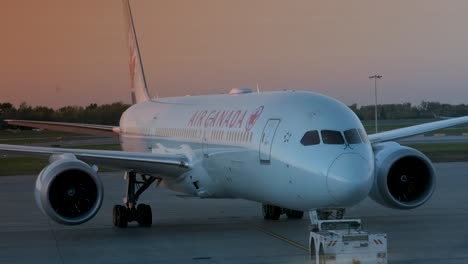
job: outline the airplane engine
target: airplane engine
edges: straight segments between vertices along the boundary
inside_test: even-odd
[[[380,204],[390,208],[403,209],[410,209],[418,207],[422,205],[429,200],[435,189],[436,183],[436,178],[432,162],[422,153],[417,150],[408,147],[402,146],[394,142],[387,142],[374,146],[375,160],[375,177],[374,184],[370,193],[370,197],[375,201]]]
[[[50,164],[41,171],[36,181],[35,190],[35,198],[38,206],[44,214],[60,224],[73,225],[81,224],[93,218],[100,208],[103,200],[103,185],[94,168],[79,160],[73,154],[64,154],[57,156],[52,156]]]

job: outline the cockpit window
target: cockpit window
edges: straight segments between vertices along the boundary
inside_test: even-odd
[[[301,140],[301,144],[305,145],[303,146],[316,145],[320,143],[320,141],[318,131],[314,130],[313,131],[309,131],[305,133]]]
[[[358,144],[362,142],[361,138],[357,129],[352,129],[344,131],[344,135],[348,144]]]
[[[344,144],[344,139],[341,133],[342,132],[330,130],[323,130],[321,131],[322,139],[324,144],[336,144],[341,145],[339,144]]]
[[[358,129],[359,135],[360,133],[361,138],[364,143],[369,143],[369,142],[366,132],[362,129]]]

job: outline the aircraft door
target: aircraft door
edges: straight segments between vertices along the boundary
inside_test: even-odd
[[[203,153],[206,159],[207,156],[208,158],[208,150],[210,142],[211,132],[212,132],[210,128],[209,127],[202,130],[202,137],[201,137]]]
[[[259,155],[260,163],[265,164],[269,164],[271,161],[271,150],[274,137],[278,126],[281,120],[277,119],[269,119],[263,131],[260,143],[259,150]]]

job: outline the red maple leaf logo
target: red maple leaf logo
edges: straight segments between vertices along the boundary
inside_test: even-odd
[[[260,116],[264,108],[264,106],[261,106],[256,109],[256,110],[250,117],[246,126],[246,130],[249,131],[252,129],[255,124],[257,120]]]

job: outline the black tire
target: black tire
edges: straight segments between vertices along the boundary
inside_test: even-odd
[[[137,207],[137,221],[140,226],[145,227],[151,227],[152,223],[152,211],[150,206],[145,204],[139,204]]]
[[[262,210],[263,216],[265,220],[271,220],[271,214],[269,212],[270,208],[269,210],[269,205],[265,204],[262,204]]]
[[[128,225],[128,217],[127,208],[121,205],[115,205],[113,209],[113,223],[115,227],[124,228],[126,228]]]
[[[272,205],[267,204],[263,204],[262,207],[263,216],[265,220],[278,220],[280,217],[282,211],[280,207]]]
[[[280,207],[272,205],[272,211],[271,209],[272,214],[271,216],[271,220],[278,220],[280,217],[282,210]]]
[[[298,211],[289,209],[288,208],[285,212],[288,218],[291,219],[302,219],[304,214],[304,212],[302,211]]]

